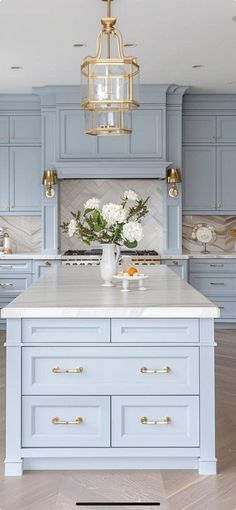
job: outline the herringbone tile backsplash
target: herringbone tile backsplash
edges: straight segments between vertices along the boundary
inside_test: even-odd
[[[60,189],[61,196],[60,199],[60,207],[61,215],[60,222],[67,221],[71,219],[70,211],[82,210],[85,202],[92,197],[98,197],[103,203],[112,202],[119,203],[122,196],[125,190],[132,189],[143,199],[150,195],[149,208],[149,213],[143,222],[145,236],[143,240],[139,245],[139,249],[155,249],[161,254],[163,250],[163,182],[155,180],[152,181],[148,180],[66,180],[61,182]],[[61,231],[61,248],[62,252],[68,249],[80,249],[84,248],[84,244],[75,237],[70,238]]]

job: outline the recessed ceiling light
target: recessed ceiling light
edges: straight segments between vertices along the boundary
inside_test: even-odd
[[[193,66],[192,64],[192,69],[204,68],[206,66],[202,64],[194,64]]]
[[[228,85],[232,85],[236,83],[236,80],[232,80],[227,82]],[[235,0],[235,1],[236,1],[236,0]]]
[[[21,70],[24,68],[21,66],[11,66],[11,70]]]
[[[136,43],[128,43],[124,44],[124,47],[136,47],[139,45]]]
[[[75,43],[74,42],[73,47],[78,48],[87,47],[87,44],[83,43]]]
[[[232,19],[232,21],[236,21],[236,16],[233,16]]]

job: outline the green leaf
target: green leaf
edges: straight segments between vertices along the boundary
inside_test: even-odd
[[[137,247],[138,245],[137,241],[131,242],[130,242],[126,240],[124,241],[124,245],[128,248],[132,249]]]

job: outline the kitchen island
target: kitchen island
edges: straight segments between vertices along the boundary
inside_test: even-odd
[[[20,476],[24,470],[39,469],[198,469],[200,474],[216,474],[215,446],[214,373],[214,318],[219,317],[219,310],[215,305],[164,266],[145,268],[145,273],[150,275],[145,292],[134,288],[131,292],[123,293],[118,286],[107,288],[102,287],[98,267],[60,267],[50,271],[3,310],[2,317],[7,319],[7,342],[6,448],[5,473],[9,476]]]

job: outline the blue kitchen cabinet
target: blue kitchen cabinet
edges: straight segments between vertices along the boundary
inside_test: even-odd
[[[85,126],[84,125],[84,112],[82,109],[59,109],[58,116],[59,114],[59,121],[58,125],[59,131],[59,153],[58,155],[59,159],[75,159],[87,157],[96,157],[97,153],[97,137],[89,136],[84,133]]]
[[[32,147],[15,147],[10,148],[10,211],[15,212],[41,212],[41,151],[40,147]]]
[[[185,146],[183,149],[183,210],[187,213],[202,211],[212,212],[217,210],[216,183],[216,148],[208,146]]]
[[[160,109],[143,109],[141,108],[133,112],[132,123],[133,121],[133,131],[131,137],[131,155],[139,157],[154,157],[160,159],[164,158],[165,146],[165,139],[164,134],[165,130],[164,119],[164,110]]]
[[[186,144],[204,144],[202,143],[211,144],[216,143],[217,135],[217,119],[215,115],[187,115],[183,117],[183,142]]]
[[[162,264],[166,265],[168,267],[183,280],[189,281],[188,280],[188,260],[180,259],[163,259]]]
[[[9,116],[7,115],[0,115],[0,144],[7,144],[9,143],[10,131],[10,126],[9,128],[10,123]]]
[[[0,147],[0,213],[3,214],[8,211],[9,211],[9,202],[10,187],[9,164],[9,148],[7,147]]]
[[[40,114],[37,115],[33,114],[22,115],[16,114],[18,115],[10,115],[10,143],[15,145],[16,144],[41,144],[41,123]]]
[[[220,212],[228,212],[234,214],[236,213],[236,197],[235,193],[236,185],[236,146],[223,146],[217,148],[217,207]]]
[[[217,116],[217,143],[222,144],[220,143],[236,144],[236,115],[223,115],[221,116]]]

